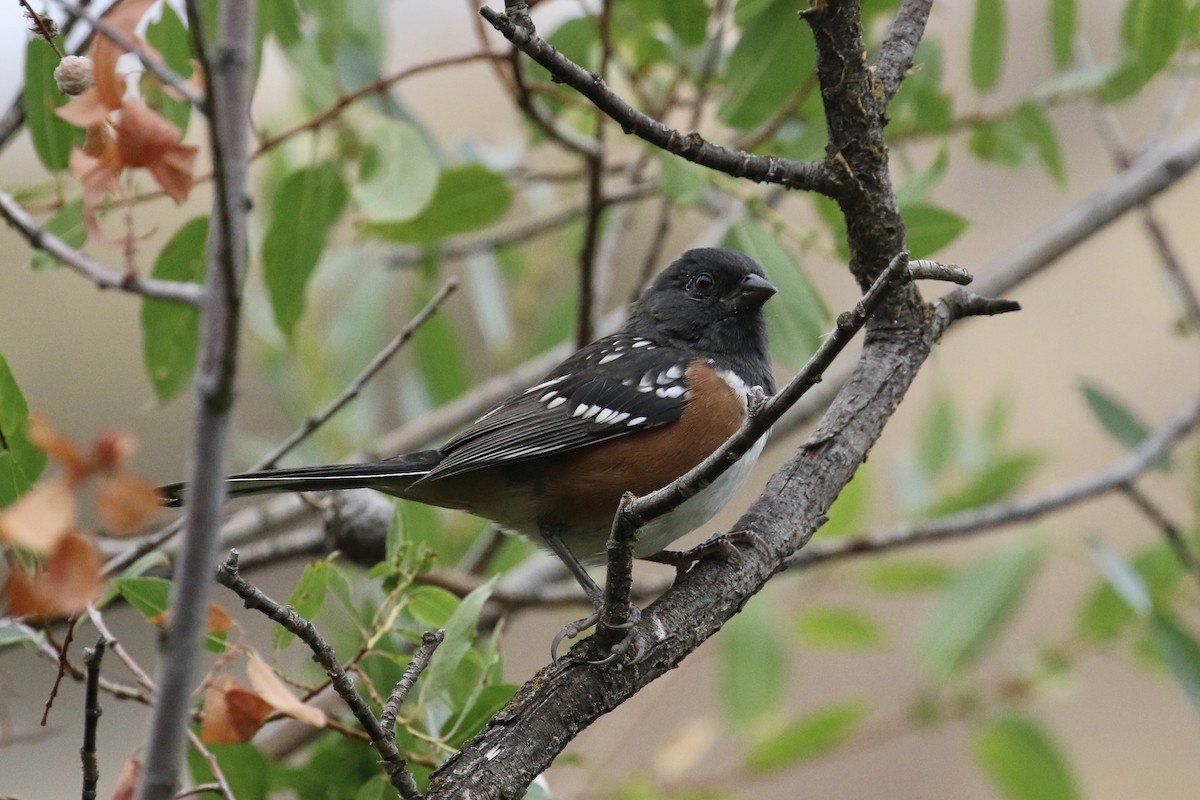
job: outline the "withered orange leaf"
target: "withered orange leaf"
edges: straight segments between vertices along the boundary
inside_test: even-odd
[[[70,100],[69,102],[55,110],[56,114],[65,121],[78,127],[87,128],[104,122],[111,110],[101,99],[98,90],[93,86]]]
[[[129,535],[137,531],[162,509],[161,498],[155,486],[146,480],[130,473],[119,472],[105,477],[101,482],[96,496],[97,512],[109,532],[121,536]]]
[[[121,108],[125,87],[124,77],[116,74],[117,59],[127,51],[98,31],[92,49],[94,80],[101,101],[110,109]],[[158,0],[117,0],[103,16],[105,23],[136,42],[135,29],[148,10]]]
[[[131,101],[123,109],[116,127],[118,157],[125,166],[146,168],[165,192],[179,203],[185,200],[191,188],[193,167],[197,152],[196,146],[180,144],[180,130],[141,101]]]
[[[72,479],[79,480],[85,477],[89,469],[83,456],[71,441],[57,432],[46,420],[36,416],[31,417],[27,425],[26,433],[30,441],[45,452],[50,458],[59,462],[71,475]]]
[[[292,693],[288,686],[280,679],[268,664],[256,655],[252,654],[247,665],[247,674],[252,686],[264,700],[280,712],[297,720],[318,728],[326,726],[326,717],[322,711],[304,703]]]
[[[206,634],[221,633],[230,630],[234,624],[232,617],[216,602],[210,602],[208,618],[206,626]]]
[[[135,757],[131,757],[125,763],[118,777],[117,783],[111,800],[133,800],[137,783],[140,776],[141,764],[140,760]]]
[[[0,512],[0,539],[29,549],[40,554],[50,554],[59,546],[65,536],[73,530],[75,522],[75,494],[63,479],[56,479],[37,484],[31,490]]]
[[[250,740],[272,712],[272,706],[256,694],[245,689],[239,680],[232,676],[221,676],[215,679],[205,694],[201,723],[201,737],[204,742],[212,744],[242,743]]]
[[[97,436],[93,443],[93,458],[99,468],[108,471],[120,469],[124,464],[137,450],[136,438],[130,432],[116,429],[112,429],[103,432]]]
[[[83,612],[88,604],[99,597],[104,587],[101,556],[89,540],[75,533],[63,538],[48,560],[30,581],[21,569],[11,569],[5,585],[5,593],[10,614],[23,617],[61,617]]]

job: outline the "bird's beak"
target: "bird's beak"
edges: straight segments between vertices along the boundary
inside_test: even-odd
[[[739,287],[734,292],[722,299],[722,303],[732,311],[741,312],[757,310],[772,296],[778,292],[777,288],[762,276],[750,272],[744,279]]]

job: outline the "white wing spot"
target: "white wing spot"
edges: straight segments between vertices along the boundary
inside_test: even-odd
[[[557,396],[558,392],[551,390],[539,398],[539,402],[548,402]]]
[[[608,423],[616,414],[616,412],[610,409],[602,409],[596,416],[594,421],[598,423]]]
[[[665,374],[672,380],[677,380],[683,376],[684,372],[682,367],[678,365],[674,365],[667,370]]]
[[[648,340],[642,339],[636,339],[632,344],[632,348],[640,348],[650,346],[651,344]]]
[[[597,415],[598,412],[601,411],[601,407],[596,405],[590,405],[587,409],[583,416],[584,419],[589,419]]]
[[[622,357],[623,353],[619,352],[612,352],[600,359],[598,363],[599,365],[603,365],[617,360]]]
[[[563,375],[537,384],[524,391],[525,394],[530,394],[556,385],[567,379],[567,375]]]
[[[563,397],[558,397],[548,403],[547,408],[550,409],[555,409],[561,406],[567,402],[567,398]]]
[[[588,404],[579,404],[575,409],[572,414],[572,418],[580,417],[583,416],[588,409]]]
[[[677,399],[683,396],[686,390],[682,385],[673,385],[663,388],[657,389],[655,393],[658,397],[663,398]]]
[[[632,419],[626,424],[630,427],[633,427],[644,424],[647,420],[647,418],[643,416],[639,416]]]
[[[629,412],[620,412],[614,417],[608,421],[614,424],[622,422],[627,419],[628,419],[630,415]]]

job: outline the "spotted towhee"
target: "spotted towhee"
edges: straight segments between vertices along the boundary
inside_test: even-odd
[[[762,305],[777,291],[751,258],[724,249],[691,249],[658,276],[633,307],[623,330],[584,346],[528,388],[505,399],[441,447],[370,463],[275,470],[231,476],[228,491],[234,496],[266,492],[334,490],[365,487],[408,500],[465,511],[493,521],[502,528],[544,540],[560,556],[594,600],[599,591],[580,565],[602,560],[617,504],[625,491],[640,495],[661,488],[696,465],[738,430],[748,415],[748,399],[754,386],[769,394],[774,391]],[[756,461],[763,441],[714,482],[670,513],[649,523],[641,532],[635,555],[652,557],[677,538],[706,522],[724,505]],[[172,506],[181,504],[182,484],[163,488]]]

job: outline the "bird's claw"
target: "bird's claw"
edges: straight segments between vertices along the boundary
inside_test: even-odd
[[[583,632],[596,625],[600,617],[600,611],[596,611],[586,617],[571,622],[564,626],[553,638],[551,646],[551,653],[552,663],[558,664],[558,648],[564,639],[573,639]]]
[[[746,530],[714,535],[704,542],[685,551],[661,551],[646,558],[655,562],[674,566],[676,570],[675,583],[679,582],[697,562],[709,558],[718,558],[739,567],[745,558],[737,545],[744,544],[753,547],[760,547],[763,543],[761,538],[756,532]]]

